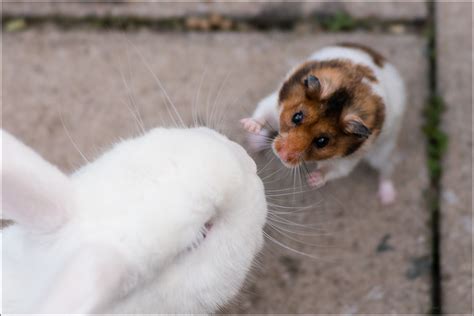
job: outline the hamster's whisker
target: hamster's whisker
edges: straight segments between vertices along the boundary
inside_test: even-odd
[[[153,71],[143,55],[137,47],[132,43],[128,40],[127,40],[133,47],[136,52],[139,56],[142,62],[148,71],[152,76],[159,87],[162,91],[165,97],[164,99],[165,105],[168,110],[169,105],[170,106],[180,123],[180,125],[179,126],[176,122],[175,117],[169,110],[170,114],[169,112],[171,118],[174,122],[176,126],[176,127],[180,127],[185,128],[186,126],[183,120],[176,107],[172,101],[170,97],[166,91],[161,81],[158,77]]]
[[[303,194],[309,192],[311,192],[311,190],[301,190],[301,191],[285,193],[277,194],[267,194],[265,195],[269,198],[272,198],[283,197],[295,194]]]
[[[257,171],[258,176],[259,175],[273,162],[274,158],[273,156],[272,159],[269,160],[264,166],[265,167],[263,167]]]
[[[291,173],[288,169],[282,166],[282,167],[276,171],[284,171],[283,175],[279,177],[274,178],[276,179],[271,180],[265,179],[267,180],[263,181],[264,183],[264,184],[268,186],[269,184],[281,181],[282,179],[286,179],[288,174]],[[292,188],[285,188],[288,190],[292,190]]]
[[[254,135],[260,137],[258,138],[262,138],[258,140],[260,141],[258,142],[263,143],[271,144],[273,142],[273,138],[270,137],[260,133],[256,134],[251,132],[245,131],[248,135]]]
[[[273,157],[274,155],[274,153],[271,147],[270,145],[270,147],[264,150],[264,153],[267,158],[270,156]],[[284,165],[280,164],[281,167],[284,167],[282,166]]]
[[[284,167],[279,167],[281,168],[278,168],[273,172],[269,174],[264,177],[261,177],[261,179],[264,183],[268,183],[266,182],[264,181],[268,179],[279,172],[283,170],[283,171],[287,171],[282,168]]]
[[[69,140],[72,144],[75,149],[86,163],[90,163],[90,162],[85,155],[79,148],[77,144],[72,137],[64,121],[61,109],[62,108],[58,105],[56,108],[56,109],[58,112],[61,123],[66,134]]]
[[[259,137],[267,140],[272,141],[274,140],[274,137],[266,135],[261,132],[258,133],[250,132],[246,130],[245,131],[246,133],[250,135],[254,135],[259,136]]]
[[[279,131],[275,128],[267,121],[266,120],[264,126],[265,126],[271,131],[274,133],[279,134]]]
[[[254,149],[248,149],[247,147],[246,151],[252,156],[255,156],[253,155],[257,154],[262,151],[262,149],[258,149],[252,150]],[[264,145],[262,145],[263,149],[267,149],[271,147],[270,146],[263,142],[260,142]]]
[[[297,190],[297,178],[298,178],[297,174],[298,168],[296,167],[292,167],[293,177],[293,193],[295,193]],[[295,204],[297,195],[296,194],[293,194],[292,198],[293,204],[294,202]]]
[[[286,187],[288,188],[274,189],[267,189],[266,191],[270,193],[274,193],[285,192],[292,193],[294,189],[294,187]],[[306,189],[307,191],[307,188],[303,187],[298,188],[301,189]],[[286,171],[288,170],[283,170]]]
[[[328,197],[332,200],[336,202],[339,207],[341,207],[341,209],[346,210],[348,206],[341,202],[342,201],[329,192],[331,190],[329,190],[325,192],[325,198],[329,198]],[[327,185],[329,186],[332,184],[330,183]]]
[[[283,180],[288,178],[288,175],[287,177],[288,172],[285,172],[283,175],[272,180],[268,180],[264,181],[264,184],[267,185],[274,183],[279,182]],[[287,188],[287,190],[292,192],[293,194],[293,187],[289,188]]]
[[[301,187],[303,186],[302,175],[301,167],[299,165],[297,169],[297,170],[299,181],[299,186]],[[295,195],[296,197],[296,194]]]
[[[269,197],[275,198],[278,197],[283,197],[295,194],[303,194],[312,191],[303,189],[301,188],[303,187],[297,188],[302,190],[294,191],[295,187],[294,189],[293,187],[288,190],[276,191],[266,191],[266,195]]]
[[[303,160],[302,162],[302,166],[304,171],[306,174],[306,176],[309,176],[310,173],[307,166],[306,162]]]
[[[273,155],[269,156],[271,157],[266,158],[273,163],[267,165],[271,168],[269,168],[266,173],[268,173],[266,175],[262,174],[264,168],[260,168],[258,172],[262,180],[268,179],[269,178],[278,172],[283,171],[287,171],[285,167],[284,169],[284,166],[277,164],[276,166],[273,162],[275,160],[275,156]]]

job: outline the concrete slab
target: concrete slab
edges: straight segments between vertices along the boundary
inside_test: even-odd
[[[426,41],[416,36],[372,36],[358,33],[314,36],[283,33],[198,33],[164,34],[146,32],[132,33],[115,33],[61,32],[49,29],[3,34],[3,127],[24,140],[48,159],[69,172],[84,163],[70,140],[91,160],[119,137],[128,137],[138,133],[137,125],[126,105],[129,94],[121,78],[121,71],[132,89],[146,128],[157,126],[161,120],[170,122],[162,99],[163,93],[135,50],[141,53],[150,68],[162,81],[169,95],[187,122],[191,121],[191,106],[196,98],[202,118],[213,117],[212,122],[224,128],[231,138],[242,142],[245,135],[238,126],[238,119],[249,115],[258,100],[273,90],[290,67],[324,45],[345,40],[356,41],[377,47],[397,65],[406,79],[410,94],[409,114],[406,119],[398,155],[400,160],[395,179],[399,192],[398,202],[390,207],[381,207],[376,199],[377,175],[367,167],[361,165],[350,178],[331,183],[323,189],[294,196],[292,188],[299,186],[298,181],[277,163],[265,167],[269,160],[262,154],[256,157],[266,184],[273,211],[271,217],[281,234],[269,226],[266,230],[274,241],[296,249],[292,251],[274,243],[269,239],[254,271],[238,300],[222,311],[240,313],[334,313],[338,314],[375,313],[419,314],[429,311],[429,247],[428,214],[423,194],[427,186],[423,138],[420,128],[420,114],[426,94],[426,61],[423,53]],[[298,212],[292,207],[308,206]],[[294,238],[303,240],[304,244],[294,243]],[[71,140],[65,131],[62,122],[67,127]],[[215,103],[218,113],[210,110]]]
[[[473,236],[472,225],[472,150],[473,146],[472,119],[472,3],[451,2],[451,3],[437,3],[437,45],[438,85],[447,107],[444,117],[443,126],[449,137],[449,146],[444,163],[444,174],[442,180],[443,197],[441,205],[441,242],[442,270],[444,301],[444,312],[450,314],[472,314],[472,240]]]
[[[136,16],[160,18],[216,13],[240,17],[270,17],[274,18],[291,17],[305,17],[317,13],[333,13],[339,11],[344,11],[356,17],[373,17],[395,19],[409,19],[424,18],[426,14],[426,6],[423,1],[403,1],[365,2],[343,1],[321,2],[292,2],[288,1],[276,2],[231,2],[200,0],[192,2],[164,3],[155,4],[147,3],[132,0],[115,3],[89,3],[73,1],[46,1],[36,2],[22,0],[3,4],[4,13],[15,15],[19,14],[36,15],[40,16],[54,14],[77,16],[95,15]]]

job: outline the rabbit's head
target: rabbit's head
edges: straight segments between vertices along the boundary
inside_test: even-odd
[[[4,248],[21,247],[24,251],[5,251],[7,259],[4,265],[15,263],[4,271],[6,281],[23,268],[36,271],[47,270],[43,281],[26,277],[29,273],[23,273],[22,286],[37,288],[38,292],[19,299],[23,307],[29,306],[43,312],[152,312],[212,312],[236,294],[263,242],[262,230],[265,220],[267,207],[262,183],[257,175],[255,164],[242,147],[214,131],[206,128],[184,129],[167,129],[157,128],[140,137],[119,143],[99,158],[68,177],[11,136],[3,132],[2,190],[3,217],[18,223],[4,230]],[[5,293],[10,302],[17,301],[13,284],[11,294],[7,294],[10,282],[6,282]],[[76,288],[73,296],[70,288]]]

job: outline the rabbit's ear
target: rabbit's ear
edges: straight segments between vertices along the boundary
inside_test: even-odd
[[[43,293],[44,297],[40,298],[37,309],[40,314],[61,313],[88,314],[100,312],[105,307],[126,294],[126,290],[130,290],[133,285],[133,281],[131,277],[130,268],[123,256],[117,251],[108,246],[87,245],[81,248],[67,261],[64,267],[55,277],[50,283],[52,285]]]
[[[2,219],[11,220],[31,230],[40,231],[48,231],[56,229],[66,222],[68,217],[68,212],[71,208],[72,194],[72,185],[69,178],[57,168],[46,161],[36,153],[7,132],[1,130],[1,167],[0,172],[2,179],[0,187],[1,191]]]

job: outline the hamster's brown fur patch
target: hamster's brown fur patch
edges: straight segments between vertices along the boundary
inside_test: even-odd
[[[348,132],[347,119],[356,117],[357,121],[348,122],[354,124],[363,123],[371,135],[378,135],[383,125],[385,107],[380,96],[374,94],[368,83],[364,79],[370,82],[377,82],[377,79],[371,69],[363,65],[355,64],[347,60],[340,60],[336,59],[328,61],[313,61],[307,62],[300,66],[284,83],[279,93],[279,104],[281,108],[280,121],[280,134],[275,140],[274,146],[277,151],[284,149],[288,152],[301,154],[303,160],[322,160],[350,155],[356,151],[368,138]],[[321,90],[319,95],[308,97],[304,83],[304,79],[310,75],[316,76],[321,81]],[[312,144],[318,137],[326,137],[330,139],[328,145],[322,148],[317,148]],[[302,123],[297,126],[292,122],[293,115],[299,111],[303,112],[304,116]]]
[[[357,49],[362,51],[370,55],[374,63],[379,67],[383,67],[386,61],[386,58],[382,55],[373,49],[367,46],[361,44],[348,42],[343,42],[336,45],[344,47]]]

